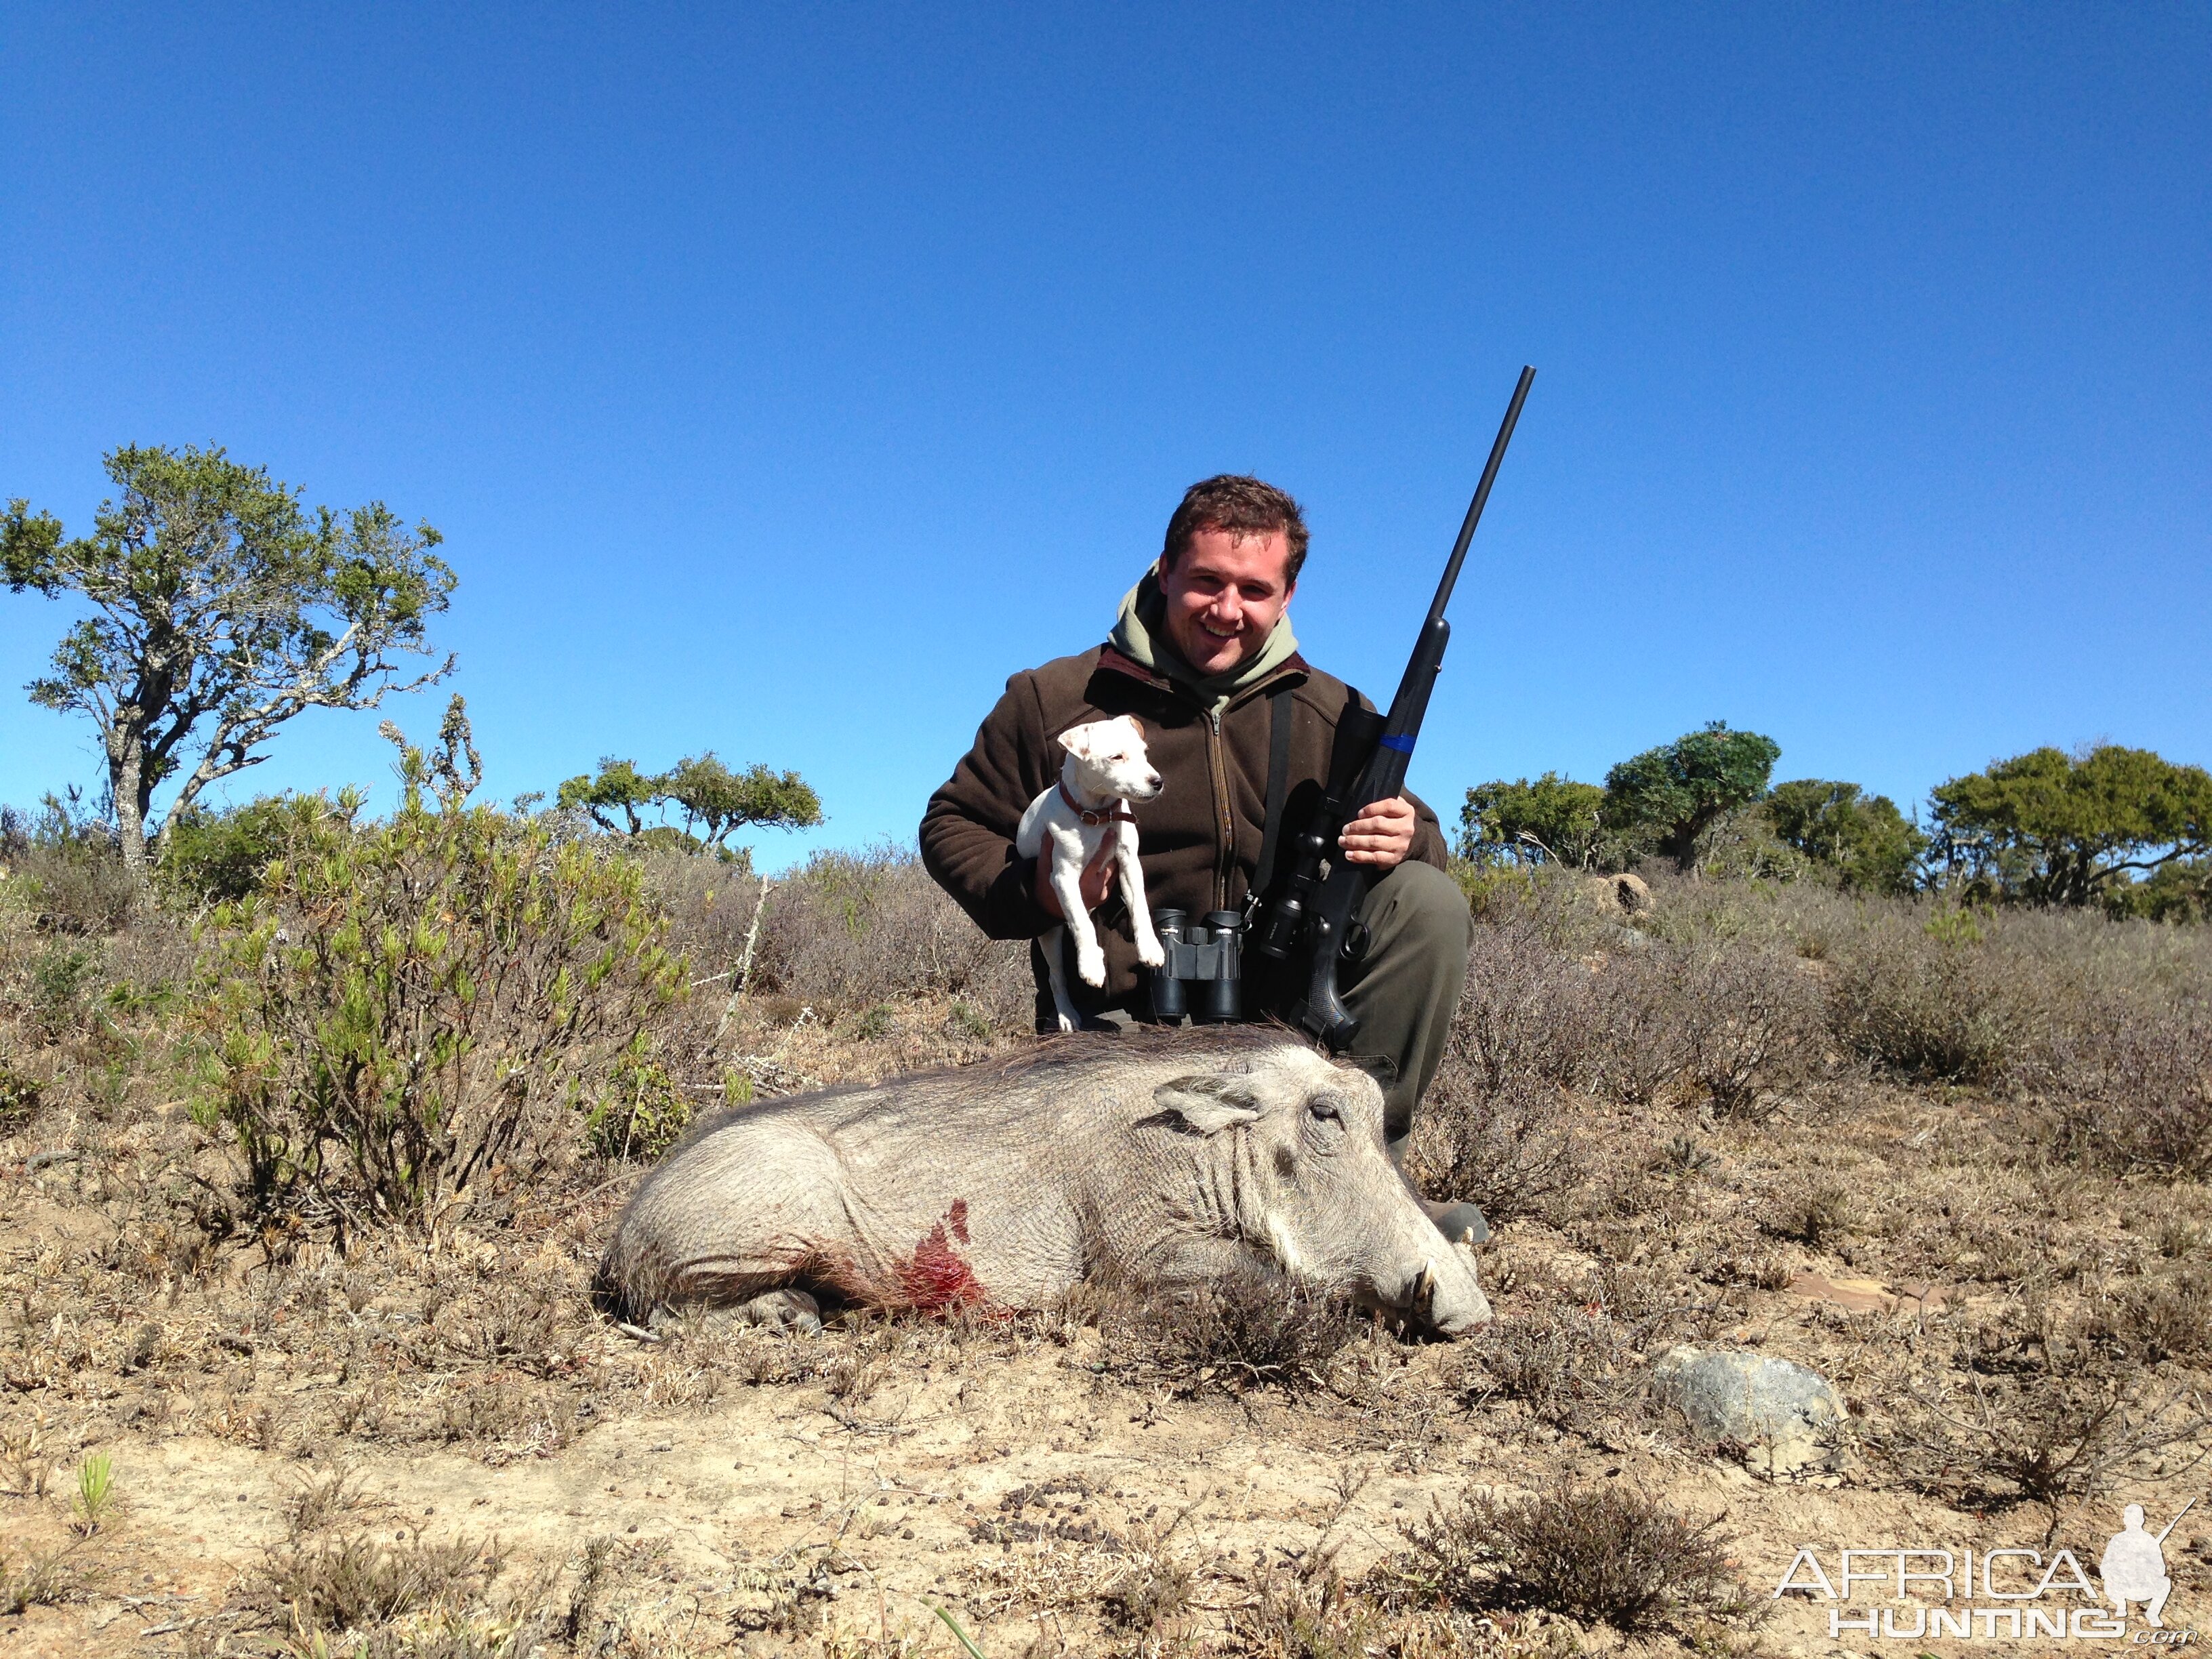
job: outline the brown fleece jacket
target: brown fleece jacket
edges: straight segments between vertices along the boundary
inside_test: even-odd
[[[1018,858],[1012,844],[1020,818],[1033,799],[1059,779],[1063,756],[1054,738],[1075,724],[1127,714],[1143,721],[1152,761],[1166,781],[1157,799],[1134,805],[1148,904],[1191,912],[1244,908],[1261,849],[1270,738],[1269,694],[1286,685],[1292,689],[1288,823],[1299,824],[1322,793],[1337,720],[1356,691],[1293,655],[1273,673],[1238,693],[1215,723],[1186,689],[1105,645],[1014,675],[951,779],[932,796],[920,828],[921,851],[929,872],[991,938],[1036,938],[1056,923],[1034,900],[1034,861]],[[1109,968],[1106,988],[1097,992],[1070,975],[1070,991],[1084,1011],[1144,1005],[1144,981],[1116,889],[1097,914]],[[1410,856],[1443,868],[1447,847],[1434,811],[1416,799],[1419,823]]]

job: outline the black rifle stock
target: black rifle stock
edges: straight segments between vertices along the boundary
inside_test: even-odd
[[[1306,983],[1287,1010],[1292,1023],[1338,1053],[1355,1041],[1359,1027],[1341,1002],[1337,983],[1340,964],[1363,947],[1354,935],[1358,909],[1378,877],[1373,867],[1343,857],[1336,839],[1365,805],[1399,796],[1450,635],[1445,611],[1535,372],[1524,366],[1405,672],[1386,716],[1353,707],[1340,720],[1323,799],[1312,817],[1286,847],[1287,867],[1277,894],[1270,899],[1255,948],[1279,960],[1301,952],[1307,963]]]

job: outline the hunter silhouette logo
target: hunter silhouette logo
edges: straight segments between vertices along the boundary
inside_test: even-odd
[[[2196,1501],[2192,1497],[2159,1534],[2152,1535],[2144,1529],[2144,1511],[2141,1504],[2129,1504],[2123,1511],[2124,1529],[2111,1539],[2100,1559],[2100,1574],[2106,1596],[2121,1619],[2125,1620],[2130,1601],[2144,1601],[2143,1618],[2154,1628],[2164,1628],[2161,1614],[2172,1587],[2163,1559],[2163,1542]]]
[[[1775,1600],[1793,1593],[1826,1601],[1830,1638],[1853,1632],[1885,1640],[2057,1638],[2171,1646],[2194,1645],[2200,1638],[2194,1629],[2168,1629],[2162,1618],[2174,1586],[2162,1552],[2165,1541],[2198,1500],[2191,1497],[2156,1534],[2147,1529],[2143,1506],[2130,1503],[2098,1561],[2102,1595],[2073,1552],[2010,1546],[1951,1549],[1931,1547],[1840,1549],[1832,1577],[1814,1547],[1800,1547],[1773,1591]],[[2130,1608],[2138,1607],[2145,1627],[2129,1636]]]

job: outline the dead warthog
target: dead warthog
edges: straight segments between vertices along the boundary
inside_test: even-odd
[[[1491,1318],[1468,1252],[1447,1243],[1385,1153],[1380,1089],[1364,1073],[1330,1062],[1279,1030],[1060,1038],[1011,1063],[897,1079],[761,1103],[722,1114],[703,1124],[649,1174],[623,1212],[599,1268],[596,1297],[615,1316],[641,1322],[662,1308],[723,1307],[811,1328],[823,1290],[865,1305],[942,1310],[975,1304],[1016,1310],[1052,1305],[1092,1273],[1139,1285],[1185,1285],[1214,1279],[1241,1263],[1271,1261],[1293,1279],[1452,1335],[1480,1328]]]

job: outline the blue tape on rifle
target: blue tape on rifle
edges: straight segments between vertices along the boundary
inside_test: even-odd
[[[1414,739],[1409,736],[1390,736],[1387,735],[1378,739],[1380,746],[1401,753],[1410,755],[1414,750]]]

